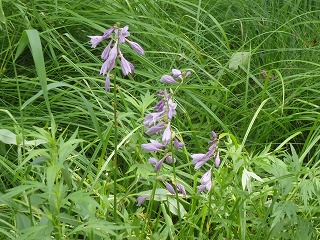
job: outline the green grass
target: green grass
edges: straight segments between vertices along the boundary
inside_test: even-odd
[[[0,239],[246,239],[320,239],[320,196],[320,110],[319,56],[320,6],[316,1],[296,0],[282,1],[224,0],[196,1],[160,0],[96,1],[0,0],[0,162]],[[148,159],[152,155],[142,149],[141,144],[149,142],[150,137],[144,133],[143,121],[156,102],[156,91],[168,87],[159,81],[162,75],[171,73],[172,68],[193,71],[182,84],[171,88],[178,106],[172,124],[177,134],[187,145],[181,150],[173,152],[177,160],[174,165],[164,164],[160,173],[155,173]],[[117,22],[129,26],[130,39],[139,43],[146,50],[146,55],[138,55],[127,46],[123,51],[126,57],[136,68],[132,79],[121,75],[120,67],[116,68],[118,91],[116,96],[118,116],[117,135],[114,129],[114,94],[104,90],[104,77],[99,75],[103,44],[92,50],[88,36],[101,34]],[[197,194],[201,176],[210,168],[211,161],[196,172],[190,154],[207,152],[212,129],[218,133],[221,166],[212,170],[212,190]],[[168,194],[162,180],[184,184],[188,197]],[[151,199],[138,207],[135,199],[142,194],[151,194]],[[234,60],[233,55],[246,53],[246,59]],[[260,177],[262,181],[247,176],[245,169]],[[117,172],[112,168],[115,154],[117,158]]]

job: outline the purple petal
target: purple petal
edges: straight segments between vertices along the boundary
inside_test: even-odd
[[[150,140],[150,143],[144,144],[142,144],[142,148],[147,151],[154,152],[160,151],[163,146],[163,145],[155,140]]]
[[[153,109],[158,111],[159,112],[163,111],[163,110],[165,106],[165,102],[162,100],[160,100],[153,108]]]
[[[92,48],[96,48],[96,47],[100,42],[104,40],[104,37],[102,36],[88,36],[90,39],[90,43],[92,44]]]
[[[128,31],[128,26],[126,26],[121,29],[120,30],[120,34],[119,39],[120,43],[124,43],[125,42],[125,38],[129,36],[130,34]]]
[[[162,114],[163,116],[163,112],[159,112],[155,113],[151,113],[146,115],[144,122],[143,121],[144,126],[149,126],[156,123],[158,121],[162,119],[163,118]]]
[[[109,72],[106,76],[106,78],[105,87],[106,91],[110,92],[110,77]]]
[[[112,41],[113,40],[111,40],[104,50],[101,55],[101,58],[104,60],[108,59],[109,54],[110,52]]]
[[[114,30],[114,27],[112,27],[107,30],[105,32],[103,36],[104,39],[109,38],[111,34]]]
[[[185,196],[186,196],[186,192],[184,186],[181,184],[177,184],[176,187],[178,191],[179,192],[183,194]]]
[[[161,159],[161,160],[157,162],[154,168],[154,172],[158,172],[160,170],[164,160],[164,158]]]
[[[121,67],[123,75],[125,75],[125,76],[129,74],[129,73],[132,74],[133,74],[132,67],[130,64],[130,62],[126,60],[122,54],[120,54]]]
[[[204,185],[208,183],[209,182],[211,182],[211,167],[201,178],[200,180],[201,184],[205,184]]]
[[[144,51],[141,46],[137,43],[132,41],[126,40],[130,45],[132,49],[138,53],[139,54],[143,55],[144,53]]]
[[[161,77],[160,81],[164,83],[171,84],[178,84],[178,82],[174,80],[174,79],[173,77],[168,75],[165,75]]]
[[[175,191],[173,187],[170,183],[166,182],[164,182],[167,189],[171,194],[175,194]]]
[[[191,154],[192,160],[193,158],[192,162],[195,164],[198,162],[203,160],[204,158],[205,160],[206,154]]]
[[[173,103],[172,99],[169,99],[168,102],[169,107],[168,110],[168,118],[171,119],[172,119],[172,118],[176,113],[176,109],[175,111],[177,104],[175,103]]]
[[[176,162],[176,158],[175,157],[172,161],[172,156],[168,154],[169,155],[166,155],[165,159],[166,157],[166,162],[169,164],[171,164],[173,161]]]
[[[174,146],[177,150],[178,149],[184,146],[185,144],[177,140],[179,139],[175,138],[174,139]]]
[[[137,206],[141,206],[143,202],[149,198],[149,196],[139,196],[137,199]]]
[[[163,145],[167,145],[169,144],[171,139],[171,135],[170,122],[167,124],[167,126],[163,133],[162,140]]]
[[[149,135],[156,133],[158,133],[163,130],[165,123],[163,122],[158,123],[157,125],[153,126],[151,128],[147,129],[149,130],[145,133]]]
[[[155,166],[158,162],[158,160],[156,158],[152,157],[150,159],[149,157],[149,162],[153,165]]]
[[[175,78],[181,77],[182,74],[180,70],[176,69],[172,69],[172,76]]]

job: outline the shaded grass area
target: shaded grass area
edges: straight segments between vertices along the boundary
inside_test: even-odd
[[[52,236],[58,239],[95,239],[113,237],[120,239],[133,239],[149,237],[156,239],[223,239],[316,239],[319,233],[318,207],[320,199],[319,156],[320,108],[319,57],[319,4],[315,1],[230,1],[214,0],[208,1],[15,1],[3,0],[0,15],[1,40],[0,85],[0,129],[6,129],[17,135],[15,144],[0,141],[0,209],[0,237],[11,239],[35,239]],[[139,147],[148,140],[142,125],[146,113],[152,109],[156,91],[165,87],[159,80],[162,75],[170,73],[172,68],[191,70],[192,74],[183,84],[172,88],[179,112],[174,123],[188,148],[177,153],[178,163],[176,172],[179,181],[185,184],[189,196],[180,200],[187,213],[182,220],[175,215],[167,201],[160,201],[138,208],[135,201],[139,193],[158,184],[148,160],[149,155]],[[135,55],[130,48],[125,49],[136,69],[133,79],[117,76],[119,88],[118,101],[119,177],[117,181],[118,223],[113,222],[113,183],[110,163],[114,152],[114,144],[112,94],[104,91],[104,77],[99,76],[101,46],[91,50],[88,36],[101,34],[116,22],[128,25],[133,40],[139,42],[147,52],[144,56]],[[213,129],[221,136],[222,166],[214,171],[212,191],[208,194],[196,195],[196,187],[200,177],[191,164],[190,153],[205,152],[209,134]],[[253,192],[242,188],[243,169],[256,172],[265,182],[253,181]],[[249,53],[247,61],[233,69],[230,64],[234,53]],[[47,143],[36,146],[25,146],[22,140],[42,139]],[[166,171],[162,177],[172,178],[170,166],[166,166]],[[38,38],[41,43],[29,48]]]

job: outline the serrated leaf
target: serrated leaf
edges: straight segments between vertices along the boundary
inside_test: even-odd
[[[233,53],[233,55],[231,57],[229,64],[229,69],[233,70],[237,70],[240,65],[246,66],[248,64],[251,54],[250,52],[235,52],[237,53]]]

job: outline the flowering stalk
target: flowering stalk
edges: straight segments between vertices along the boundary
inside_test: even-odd
[[[105,33],[101,36],[89,36],[92,48],[96,48],[98,44],[107,39],[111,39],[108,44],[102,52],[101,57],[104,61],[102,65],[100,70],[100,74],[106,76],[105,80],[105,87],[106,91],[110,92],[110,83],[111,73],[115,68],[117,61],[120,61],[120,65],[124,76],[129,75],[134,73],[134,66],[124,57],[120,47],[123,44],[127,42],[131,47],[135,51],[139,54],[144,54],[144,50],[142,48],[138,43],[131,41],[126,38],[130,36],[130,34],[128,31],[128,25],[120,29],[120,23],[116,23],[114,26],[105,31]],[[117,108],[117,92],[116,75],[115,73],[113,78],[114,82],[113,85],[114,89],[113,96],[114,99],[112,105],[113,105],[114,121],[114,159],[113,163],[114,191],[114,220],[116,223],[117,217],[117,189],[116,185],[117,175],[117,148],[118,144],[117,140],[118,130],[117,115],[118,117]]]
[[[154,166],[154,172],[159,173],[164,163],[172,164],[173,168],[173,179],[174,187],[168,182],[164,180],[164,184],[169,193],[176,196],[177,203],[179,203],[179,197],[178,193],[182,194],[186,197],[186,192],[184,186],[181,184],[177,183],[175,167],[176,165],[176,160],[173,153],[184,146],[184,143],[179,141],[172,129],[172,120],[176,113],[176,109],[177,105],[174,101],[171,94],[165,89],[159,91],[157,95],[160,99],[158,103],[153,108],[154,112],[147,114],[143,123],[146,129],[146,134],[150,136],[155,135],[160,136],[161,139],[151,139],[149,143],[142,144],[142,148],[147,151],[162,155],[159,159],[152,157],[149,158],[149,162]],[[185,77],[191,74],[190,72],[184,73],[176,69],[172,69],[172,76],[166,75],[161,77],[160,81],[167,84],[179,83],[178,81],[182,82]],[[149,200],[151,197],[138,197],[138,207],[142,204],[144,200]],[[179,220],[181,218],[180,213],[180,206],[178,205]]]

